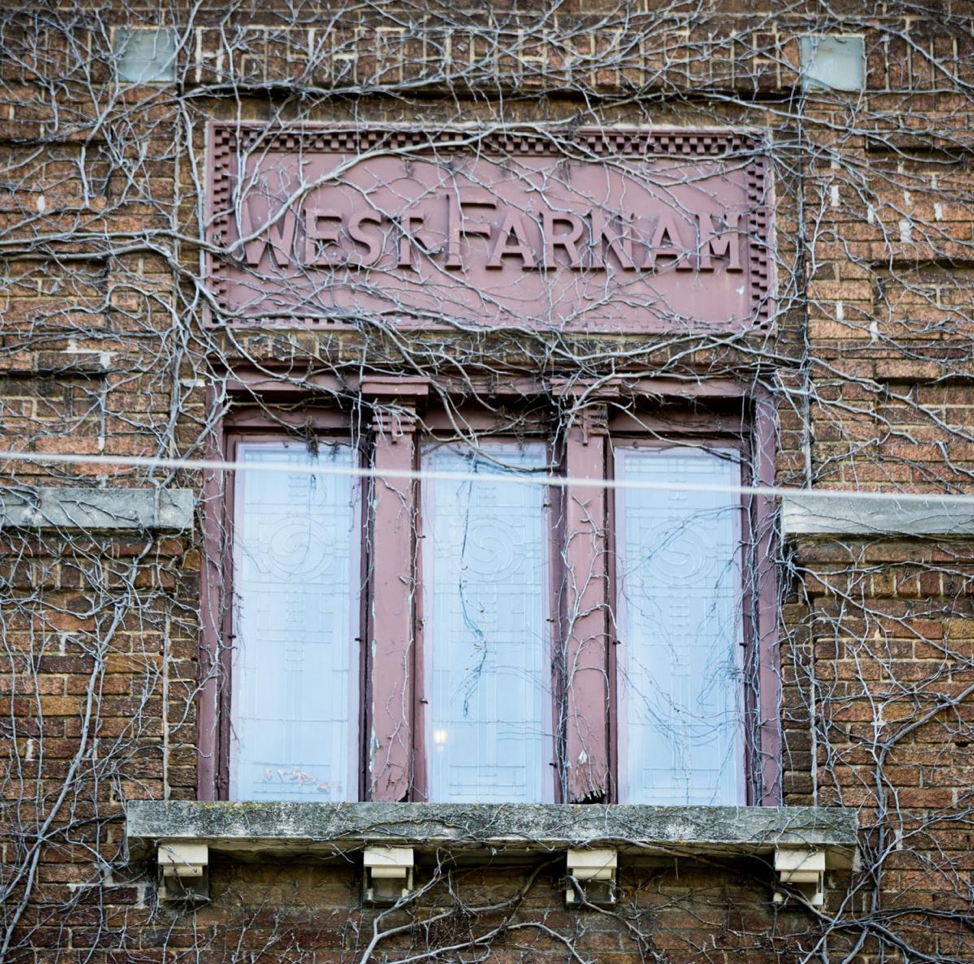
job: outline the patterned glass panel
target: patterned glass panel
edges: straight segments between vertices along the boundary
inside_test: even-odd
[[[430,800],[438,802],[542,802],[552,797],[550,669],[547,644],[547,524],[544,487],[501,482],[436,480],[427,483],[425,510],[426,631],[429,708],[427,730]],[[440,448],[428,452],[424,467],[434,471],[497,474],[507,467],[519,471],[544,468],[547,456],[543,444],[520,447],[498,443],[481,447],[495,462],[464,450]]]
[[[350,747],[357,734],[354,725],[357,687],[351,672],[353,591],[352,576],[353,540],[359,488],[349,476],[247,471],[237,473],[235,548],[235,640],[232,696],[231,795],[236,800],[344,800],[357,797],[357,782],[350,779]],[[242,462],[353,467],[355,455],[350,445],[322,445],[317,459],[297,445],[251,443],[241,445],[237,456]]]
[[[689,492],[677,489],[662,490],[617,489],[619,570],[620,690],[622,696],[621,759],[624,769],[621,781],[623,803],[660,805],[732,805],[743,802],[743,758],[741,712],[740,644],[742,631],[740,551],[741,498],[734,494]],[[733,453],[716,454],[688,448],[664,449],[616,447],[617,478],[672,484],[740,485],[740,469]]]

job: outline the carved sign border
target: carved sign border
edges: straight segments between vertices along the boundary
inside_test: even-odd
[[[358,154],[378,150],[412,150],[462,154],[474,149],[483,154],[564,157],[566,147],[576,147],[578,160],[642,158],[647,157],[738,158],[745,176],[750,214],[748,220],[750,285],[752,320],[749,330],[767,332],[773,319],[771,237],[770,163],[764,140],[753,133],[726,130],[595,128],[536,130],[492,130],[455,128],[436,131],[384,127],[338,126],[306,126],[299,130],[269,128],[262,124],[214,122],[209,125],[209,150],[207,210],[208,240],[218,246],[229,237],[230,213],[214,218],[215,211],[228,211],[232,180],[231,171],[236,153],[257,149],[288,152]],[[341,322],[293,318],[236,319],[228,296],[230,263],[207,252],[206,263],[209,286],[220,311],[229,320],[220,322],[207,311],[207,323],[217,327],[313,327],[346,328]],[[740,328],[728,326],[728,333],[740,332]]]

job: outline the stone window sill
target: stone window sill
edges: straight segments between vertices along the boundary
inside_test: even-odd
[[[857,815],[853,809],[812,807],[662,807],[615,805],[506,805],[391,803],[244,803],[177,801],[132,801],[127,805],[126,834],[132,859],[149,857],[161,843],[205,844],[215,852],[245,855],[333,854],[373,846],[412,847],[419,852],[448,851],[462,857],[547,853],[575,848],[612,848],[625,855],[770,855],[785,847],[824,851],[827,869],[852,868],[857,850]]]

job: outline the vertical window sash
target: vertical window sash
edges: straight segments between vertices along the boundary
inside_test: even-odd
[[[621,488],[616,491],[616,614],[620,645],[617,649],[619,706],[619,773],[621,802],[661,805],[740,804],[747,803],[744,758],[742,657],[743,627],[741,549],[743,510],[740,497],[732,494]],[[628,445],[615,446],[616,479],[740,486],[740,454],[734,450]]]
[[[234,599],[229,762],[231,799],[344,801],[358,797],[358,678],[355,639],[358,616],[355,588],[358,582],[359,485],[350,475],[254,471],[237,472],[234,488]],[[316,465],[352,468],[355,463],[354,448],[347,443],[323,444],[315,457],[302,446],[283,442],[240,442],[235,457],[246,464],[291,464],[302,469]]]
[[[424,636],[427,797],[434,802],[552,802],[554,795],[550,638],[550,523],[546,490],[542,486],[429,479],[424,484],[423,510]],[[477,451],[490,456],[484,459],[459,446],[429,446],[423,454],[423,470],[467,473],[541,470],[547,465],[546,448],[541,442],[527,445],[482,441]]]

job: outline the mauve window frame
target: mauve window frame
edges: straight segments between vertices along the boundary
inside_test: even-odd
[[[776,509],[772,497],[742,496],[746,502],[744,547],[752,557],[743,561],[742,575],[754,568],[742,587],[747,662],[758,676],[758,691],[747,686],[745,713],[753,715],[745,729],[747,805],[781,805],[782,777],[777,598],[777,576],[774,561]],[[226,800],[229,786],[229,699],[226,666],[215,666],[216,658],[228,659],[232,615],[222,600],[232,597],[232,511],[228,514],[227,493],[233,490],[233,473],[208,472],[204,475],[203,558],[201,573],[200,684],[197,708],[199,729],[197,799]],[[628,383],[626,395],[643,398],[641,436],[662,435],[666,444],[682,436],[726,440],[745,431],[750,448],[742,464],[742,483],[773,484],[775,469],[775,418],[770,392],[729,379],[701,380],[695,383],[648,376]],[[228,459],[230,440],[242,436],[270,440],[286,435],[279,415],[272,416],[254,403],[255,394],[268,402],[287,401],[289,411],[280,413],[298,432],[302,427],[352,439],[352,406],[322,408],[322,396],[299,392],[262,372],[232,376],[208,391],[207,403],[217,420],[207,448],[207,458]],[[365,644],[359,661],[360,725],[359,800],[425,800],[426,781],[422,617],[423,583],[420,539],[405,563],[414,580],[417,600],[412,612],[412,637],[404,652],[406,721],[411,755],[407,794],[394,797],[370,792],[371,678],[383,668],[373,664]],[[608,613],[615,592],[612,493],[603,489],[602,521],[606,548],[601,607],[604,620],[604,685],[581,683],[581,694],[588,706],[603,705],[605,717],[592,725],[605,728],[604,760],[592,761],[609,775],[603,802],[618,803],[618,703],[614,641]],[[359,625],[364,637],[372,631],[368,607],[372,594],[370,568],[372,505],[368,485],[362,495],[362,587]],[[563,612],[561,550],[565,535],[557,523],[548,526],[548,548],[552,566],[550,615]],[[602,478],[611,478],[610,455],[614,438],[634,434],[624,415],[609,416],[602,438]],[[661,420],[655,408],[661,399],[668,404],[702,402],[733,409],[735,414],[675,412]],[[524,404],[548,395],[547,385],[518,383],[514,400]],[[415,467],[428,436],[409,433],[410,460]],[[354,390],[358,385],[325,378],[321,387],[334,392]],[[421,526],[422,493],[414,483],[412,490],[417,523]],[[568,435],[560,451],[562,471],[569,462],[568,446],[581,444]],[[567,644],[564,630],[550,640],[552,652]],[[555,802],[568,802],[556,775]],[[718,430],[729,418],[736,419],[736,429]],[[557,722],[559,697],[556,690],[551,713]],[[571,498],[571,486],[563,490],[563,499]],[[501,430],[490,435],[511,438]],[[372,448],[369,440],[359,449]]]
[[[743,779],[747,806],[779,806],[782,801],[782,775],[780,705],[781,689],[777,607],[777,575],[774,562],[776,509],[770,496],[741,494],[741,595],[744,650],[742,663],[746,676],[752,670],[757,679],[757,689],[746,684],[743,699]],[[614,478],[614,443],[636,442],[663,448],[691,444],[706,448],[736,448],[741,454],[741,485],[773,486],[775,477],[775,422],[771,394],[759,387],[740,394],[737,412],[673,413],[657,428],[658,414],[647,405],[638,421],[627,413],[609,419],[607,428],[606,479]],[[608,657],[611,795],[610,802],[620,803],[620,699],[618,691],[618,639],[611,637]],[[609,493],[606,516],[608,574],[607,605],[614,606],[618,597],[616,565],[617,521],[614,492]],[[734,402],[734,386],[715,386],[717,390],[706,398],[711,402]],[[610,618],[610,633],[616,619]]]
[[[230,800],[230,775],[233,671],[235,541],[237,472],[216,473],[208,471],[204,478],[203,558],[201,576],[201,632],[200,651],[201,683],[197,704],[199,742],[198,753],[197,800]],[[222,414],[218,419],[218,440],[207,447],[207,458],[235,462],[240,442],[300,442],[300,435],[287,433],[281,422],[256,406],[248,405]],[[320,437],[352,442],[350,416],[332,409],[307,409],[293,419],[295,429],[313,427]],[[362,681],[368,677],[361,662],[366,658],[365,647],[360,646],[357,686],[359,690],[355,745],[361,763],[365,727],[363,718],[367,709]],[[358,624],[361,635],[366,597],[363,584],[366,545],[363,539],[356,545],[353,572],[358,569],[358,598],[351,607],[359,612]],[[361,523],[367,510],[364,486],[356,516]],[[358,772],[357,799],[363,799],[361,764],[353,769]]]

